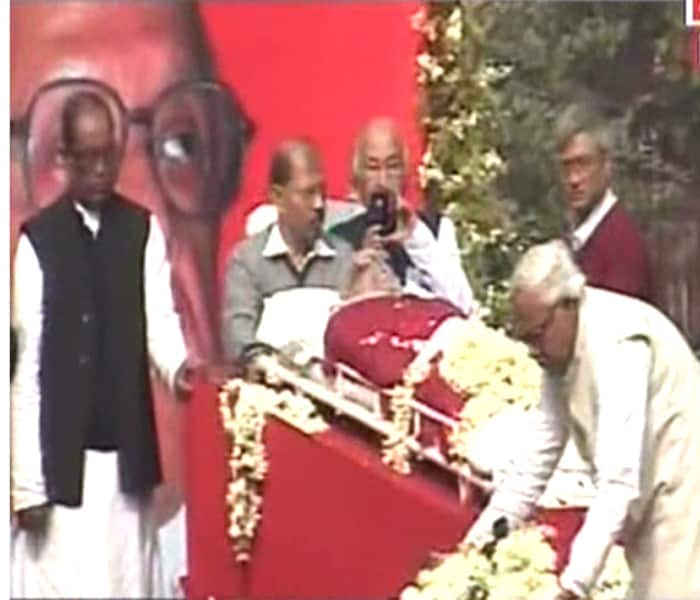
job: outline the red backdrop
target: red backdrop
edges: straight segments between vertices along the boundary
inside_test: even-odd
[[[390,116],[397,120],[405,132],[415,163],[420,149],[417,116],[418,101],[415,79],[415,58],[420,36],[411,28],[410,18],[421,6],[421,2],[264,2],[204,3],[205,19],[218,61],[221,77],[238,91],[249,115],[257,125],[257,135],[248,155],[241,194],[224,222],[220,258],[224,258],[241,234],[244,214],[264,199],[268,159],[273,148],[281,139],[294,135],[308,135],[320,144],[324,157],[329,193],[334,196],[346,195],[352,141],[364,122],[374,116]],[[408,197],[416,199],[412,190]]]

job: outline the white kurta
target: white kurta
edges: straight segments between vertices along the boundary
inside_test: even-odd
[[[407,270],[404,291],[420,296],[425,296],[425,288],[432,292],[427,295],[446,299],[469,315],[473,307],[473,292],[462,267],[453,225],[443,217],[443,228],[437,240],[425,223],[421,219],[417,219],[408,239],[402,244],[413,264]]]
[[[151,597],[163,594],[156,529],[152,522],[149,501],[125,496],[119,490],[116,452],[86,451],[82,506],[75,508],[53,505],[46,538],[41,541],[21,530],[14,531],[12,538],[12,595],[22,597]],[[11,417],[12,435],[12,507],[16,511],[46,503],[39,434],[39,364],[42,317],[43,276],[34,248],[24,234],[19,241],[15,258],[13,320],[18,332],[20,349],[15,377],[12,387]],[[177,370],[186,358],[186,349],[171,294],[170,266],[167,259],[165,239],[156,218],[151,216],[144,260],[145,306],[148,350],[152,365],[159,375],[172,386]],[[86,226],[96,235],[99,228],[99,216],[76,206]]]
[[[700,428],[700,365],[676,328],[655,309],[638,300],[589,287],[580,308],[578,332],[574,356],[565,376],[547,376],[538,417],[530,431],[528,451],[521,451],[468,537],[478,545],[489,536],[492,523],[503,515],[515,524],[528,515],[555,467],[570,434],[584,458],[593,467],[596,492],[583,525],[574,541],[569,564],[562,575],[562,584],[583,596],[596,578],[611,546],[622,537],[633,578],[634,600],[688,600],[700,598],[700,505],[696,499],[700,483]]]

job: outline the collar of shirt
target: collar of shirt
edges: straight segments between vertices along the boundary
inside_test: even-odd
[[[94,237],[96,237],[100,226],[100,213],[97,211],[91,211],[81,204],[77,202],[73,202],[74,206],[81,218],[86,228],[91,232]]]
[[[588,241],[602,221],[605,217],[615,205],[618,199],[612,190],[608,188],[603,198],[578,227],[572,232],[571,239],[572,246],[574,251],[579,251]]]
[[[586,343],[586,289],[585,287],[583,293],[579,301],[578,312],[578,318],[577,329],[573,352],[568,366],[562,378],[564,385],[568,388],[572,383],[577,372]]]
[[[290,255],[289,249],[281,234],[280,227],[276,224],[271,227],[268,238],[262,253],[263,257],[268,258]],[[319,237],[315,242],[313,247],[309,252],[305,258],[307,260],[313,257],[331,258],[336,255],[335,249],[323,237]]]

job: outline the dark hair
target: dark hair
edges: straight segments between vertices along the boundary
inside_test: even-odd
[[[114,128],[114,120],[107,102],[98,94],[92,91],[80,91],[70,96],[64,105],[61,116],[62,136],[62,142],[65,149],[70,148],[74,142],[74,133],[73,128],[76,120],[79,115],[87,110],[94,109],[100,111],[104,111],[109,121],[110,127]]]
[[[316,144],[310,140],[303,138],[294,138],[283,141],[275,150],[272,155],[270,162],[268,182],[270,187],[277,185],[286,185],[291,180],[292,174],[292,159],[294,155],[299,154],[305,159],[307,163],[315,166],[320,167],[320,153]]]

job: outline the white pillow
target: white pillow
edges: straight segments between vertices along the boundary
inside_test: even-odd
[[[339,302],[339,295],[337,291],[326,288],[308,287],[300,287],[281,291],[265,299],[264,307],[256,334],[257,340],[279,349],[292,342],[300,343],[308,352],[317,357],[323,357],[323,343],[326,326],[332,310]]]

